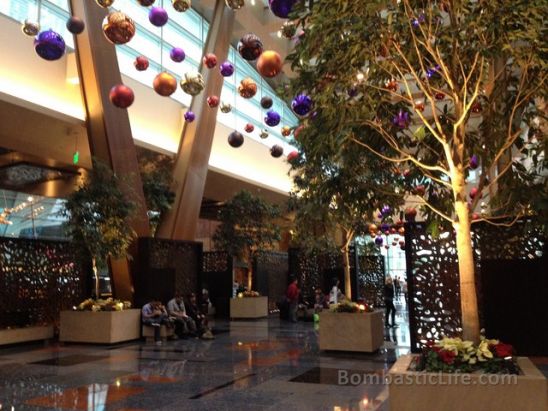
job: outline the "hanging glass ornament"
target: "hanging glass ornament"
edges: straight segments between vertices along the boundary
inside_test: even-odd
[[[73,34],[77,35],[82,33],[85,29],[85,25],[84,21],[80,18],[76,16],[71,16],[67,21],[66,26],[68,31]]]
[[[482,107],[481,103],[477,102],[476,102],[472,104],[471,109],[472,113],[478,114],[479,113],[482,111]]]
[[[181,80],[180,84],[183,91],[187,94],[194,96],[198,95],[205,87],[205,83],[202,75],[198,72],[189,72],[184,74],[184,79]]]
[[[413,193],[420,196],[424,196],[426,191],[426,189],[424,185],[419,185],[415,187],[414,186]]]
[[[393,120],[393,124],[397,126],[402,129],[408,127],[410,120],[409,113],[404,111],[400,110],[397,115],[394,116]]]
[[[417,28],[418,27],[423,23],[425,22],[425,17],[424,13],[420,13],[418,17],[412,19],[411,22],[413,26],[413,27]]]
[[[203,60],[202,60],[204,65],[209,69],[210,69],[214,68],[217,64],[217,58],[215,54],[211,53],[208,53],[204,55]]]
[[[260,104],[263,109],[268,109],[272,107],[273,103],[273,102],[272,98],[268,96],[261,97]]]
[[[149,12],[149,16],[148,16],[150,23],[157,27],[161,27],[163,26],[168,22],[169,18],[167,11],[161,7],[152,7]]]
[[[286,21],[282,26],[280,30],[283,37],[287,39],[292,39],[295,34],[296,34],[297,28],[294,22],[290,21]]]
[[[473,155],[472,155],[469,161],[469,166],[472,170],[476,169],[479,165],[479,161],[477,156],[475,154]]]
[[[244,137],[241,133],[237,131],[234,131],[230,133],[228,137],[228,141],[229,145],[235,148],[237,148],[241,146],[244,142]]]
[[[195,117],[195,113],[189,110],[190,111],[185,112],[184,116],[185,122],[190,123],[194,121],[196,116]]]
[[[394,92],[398,91],[399,87],[399,86],[398,82],[394,79],[390,80],[385,84],[385,86],[386,88]]]
[[[220,106],[220,111],[225,114],[231,112],[232,108],[231,104],[230,103],[222,102]]]
[[[207,103],[210,108],[214,108],[218,106],[220,102],[220,100],[218,96],[212,95],[214,96],[209,96],[207,99]]]
[[[247,123],[245,126],[244,130],[248,133],[250,133],[254,131],[254,125],[250,123]]]
[[[243,79],[238,87],[238,92],[240,96],[247,99],[251,98],[256,95],[257,89],[257,85],[254,80],[248,77]]]
[[[61,35],[50,29],[45,31],[40,32],[34,41],[34,47],[37,54],[42,58],[49,61],[53,61],[59,59],[64,55],[66,47],[64,40]]]
[[[140,5],[144,7],[148,7],[155,3],[155,0],[137,0],[137,1]]]
[[[269,5],[270,9],[275,16],[282,18],[287,18],[289,15],[296,0],[269,0]]]
[[[225,0],[225,2],[226,6],[233,10],[238,10],[242,8],[245,4],[245,0]]]
[[[391,211],[391,210],[390,206],[386,205],[384,205],[381,209],[381,213],[384,215],[390,215]]]
[[[308,95],[304,94],[298,94],[293,100],[291,105],[292,109],[296,114],[300,116],[304,116],[308,114],[312,107],[312,99]]]
[[[435,96],[434,96],[436,100],[440,101],[444,99],[445,98],[445,94],[441,92],[439,92],[435,93]]]
[[[425,103],[422,101],[417,101],[414,106],[416,111],[423,112],[425,109]]]
[[[130,87],[120,84],[112,87],[109,93],[109,99],[112,104],[117,107],[125,109],[130,106],[134,101],[134,93]]]
[[[135,62],[134,60],[134,65],[137,71],[146,71],[149,66],[149,61],[147,57],[141,55],[141,56],[136,57]]]
[[[282,136],[286,137],[290,136],[291,132],[291,128],[288,126],[284,126],[281,128],[281,132]]]
[[[40,29],[40,25],[36,22],[30,21],[32,20],[26,19],[28,20],[25,20],[21,27],[23,33],[28,36],[30,37],[34,37],[35,36],[39,33]]]
[[[179,12],[184,12],[191,8],[191,0],[172,0],[172,5],[175,10]]]
[[[257,64],[257,71],[265,77],[271,78],[276,76],[281,72],[283,65],[282,59],[280,55],[275,51],[271,50],[267,50],[262,52],[258,59]]]
[[[103,32],[106,38],[112,43],[118,45],[126,44],[134,37],[136,30],[135,24],[131,18],[122,12],[115,11],[106,16],[103,22]]]
[[[414,208],[406,208],[404,212],[405,217],[406,221],[413,222],[414,222],[417,214],[417,210]],[[401,230],[403,229],[403,227],[399,229],[400,234],[403,234]]]
[[[477,187],[473,187],[470,191],[469,195],[471,199],[473,199],[477,196],[479,191]]]
[[[153,87],[156,92],[160,95],[165,97],[169,96],[175,92],[177,88],[177,81],[175,77],[170,74],[166,72],[160,72],[155,78],[153,82]]]
[[[280,114],[273,110],[269,110],[264,118],[264,122],[269,126],[272,127],[276,126],[280,123],[281,119],[281,118]]]
[[[265,139],[269,137],[269,134],[267,129],[262,129],[260,134],[259,135],[261,139]]]
[[[227,77],[231,76],[234,72],[234,66],[231,62],[227,61],[226,61],[221,64],[219,69],[221,74],[223,77]]]
[[[379,235],[375,239],[375,244],[379,246],[383,246],[382,245],[384,241],[383,242],[383,237]]]
[[[172,61],[179,63],[183,61],[184,61],[185,57],[186,57],[185,53],[183,49],[179,47],[173,47],[170,51],[170,57]]]
[[[96,0],[96,3],[100,6],[104,8],[107,8],[111,6],[114,2],[114,0]]]
[[[281,157],[282,156],[284,151],[282,146],[278,145],[275,145],[271,147],[270,152],[272,157],[277,158]]]
[[[252,61],[258,58],[262,54],[263,50],[263,45],[259,37],[252,33],[248,33],[241,38],[239,42],[237,47],[238,51],[242,58],[248,61]]]
[[[293,151],[291,151],[287,156],[287,161],[290,162],[291,162],[299,158],[299,152],[295,150]]]

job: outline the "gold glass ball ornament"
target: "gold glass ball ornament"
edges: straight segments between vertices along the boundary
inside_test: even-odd
[[[166,72],[163,72],[158,74],[155,78],[153,82],[153,87],[156,93],[160,95],[165,97],[169,96],[175,92],[177,88],[177,81],[175,77],[170,74]]]
[[[132,39],[135,34],[136,30],[135,24],[131,18],[122,12],[117,11],[109,14],[103,22],[103,31],[106,38],[112,43],[118,45],[126,44]]]
[[[231,104],[230,103],[222,102],[220,106],[220,111],[223,113],[227,113],[231,112],[232,108]]]
[[[283,66],[283,62],[280,54],[275,51],[271,50],[265,50],[259,57],[257,63],[257,70],[262,76],[270,78],[274,77],[281,72]]]
[[[191,0],[172,0],[172,5],[175,10],[179,12],[184,12],[191,8]]]
[[[262,129],[260,134],[259,135],[261,139],[265,139],[269,137],[269,134],[267,129]]]
[[[281,132],[282,136],[287,137],[291,134],[291,128],[288,126],[284,126],[281,128]]]
[[[111,6],[114,2],[114,0],[96,0],[96,2],[100,7],[107,8]]]
[[[40,31],[40,27],[39,23],[26,19],[22,25],[21,28],[23,33],[28,36],[31,37],[35,37]]]
[[[238,10],[242,8],[245,4],[245,0],[225,0],[225,2],[226,6],[233,10]]]
[[[205,83],[202,75],[198,72],[187,72],[184,76],[180,83],[182,90],[187,94],[194,96],[198,95],[205,87]]]
[[[247,99],[251,98],[256,95],[257,89],[257,85],[254,80],[248,77],[243,79],[238,87],[238,92],[240,96]]]

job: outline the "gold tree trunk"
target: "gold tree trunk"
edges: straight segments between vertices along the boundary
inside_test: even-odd
[[[100,284],[99,279],[97,264],[96,259],[94,256],[92,259],[92,269],[94,277],[95,293],[95,298],[98,299],[100,298],[99,293]]]

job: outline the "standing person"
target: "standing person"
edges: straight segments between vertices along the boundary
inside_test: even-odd
[[[289,303],[289,318],[291,322],[296,323],[297,321],[297,311],[299,299],[300,291],[298,287],[298,282],[297,278],[293,277],[288,287],[286,294],[287,299]]]
[[[404,296],[404,300],[407,304],[408,292],[408,285],[406,281],[404,280],[402,280],[401,283],[401,289]]]
[[[178,336],[182,337],[186,334],[196,334],[196,325],[193,319],[186,313],[186,310],[181,293],[177,293],[174,298],[169,301],[167,305],[167,309],[168,313],[173,319],[175,323],[175,331]]]
[[[391,277],[387,277],[384,288],[384,300],[386,309],[385,316],[385,327],[398,327],[395,323],[395,319],[396,309],[393,302],[394,298],[394,292],[395,294],[393,280]],[[390,316],[393,324],[389,324],[389,318]]]
[[[399,276],[395,276],[394,282],[395,296],[395,297],[399,299],[401,287]]]
[[[171,325],[168,314],[165,309],[161,302],[157,300],[153,300],[142,307],[142,324],[145,325],[152,326],[154,329],[154,337],[156,345],[162,345],[161,336],[161,325],[166,323],[167,327]]]
[[[213,339],[214,337],[211,332],[207,325],[207,317],[203,313],[200,308],[197,302],[196,294],[191,292],[188,296],[187,315],[193,319],[196,325],[197,331],[199,336],[204,339]]]
[[[329,304],[336,304],[339,302],[339,298],[342,294],[339,288],[339,286],[340,282],[338,278],[333,278],[332,281],[332,285],[333,283],[329,296]]]

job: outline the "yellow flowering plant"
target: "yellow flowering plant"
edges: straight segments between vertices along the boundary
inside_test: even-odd
[[[131,302],[116,299],[110,298],[104,299],[97,299],[97,300],[89,298],[80,303],[75,309],[78,311],[92,311],[96,312],[101,311],[122,311],[131,308]]]

